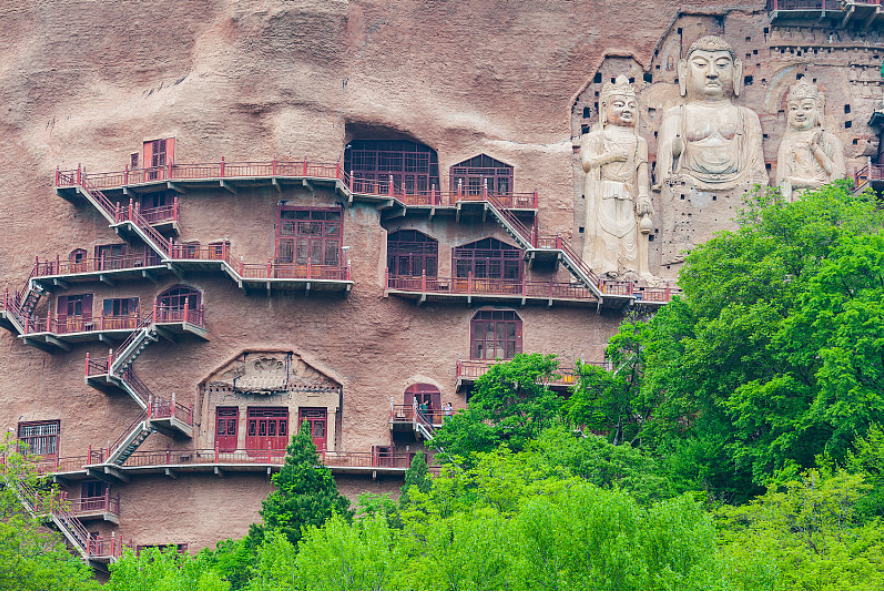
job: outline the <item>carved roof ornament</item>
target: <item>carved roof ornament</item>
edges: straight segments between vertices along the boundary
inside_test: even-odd
[[[237,393],[253,395],[270,395],[278,393],[294,391],[307,392],[337,392],[341,386],[336,382],[311,366],[294,354],[249,352],[244,354],[213,375],[207,383],[210,388],[227,390]]]

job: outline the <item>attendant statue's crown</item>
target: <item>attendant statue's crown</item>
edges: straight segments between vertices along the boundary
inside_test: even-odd
[[[804,80],[802,80],[791,86],[787,99],[788,102],[797,101],[801,101],[805,99],[811,99],[818,102],[821,98],[821,94],[817,86]]]
[[[621,74],[617,76],[614,83],[609,82],[604,85],[600,95],[600,103],[607,103],[609,99],[612,95],[623,95],[632,98],[636,98],[636,91],[630,83],[627,77]]]
[[[733,61],[737,58],[731,45],[722,38],[714,36],[705,36],[694,42],[689,48],[687,54],[688,58],[694,51],[706,51],[710,52],[725,51],[729,53]]]

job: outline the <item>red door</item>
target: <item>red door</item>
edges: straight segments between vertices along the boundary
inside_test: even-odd
[[[218,407],[216,410],[216,425],[215,444],[217,449],[222,452],[230,452],[237,449],[238,419],[238,407]]]
[[[275,450],[285,450],[288,444],[288,408],[248,408],[248,426],[246,442],[246,448],[259,453],[268,449]]]
[[[158,140],[143,143],[144,153],[143,165],[145,173],[144,181],[148,181],[166,178],[167,165],[174,162],[174,138]]]
[[[309,423],[309,428],[312,439],[318,451],[325,451],[327,448],[327,411],[323,408],[300,408],[299,413],[299,431],[305,420]]]

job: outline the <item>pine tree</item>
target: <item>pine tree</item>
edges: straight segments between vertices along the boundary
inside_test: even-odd
[[[404,484],[401,488],[399,502],[400,508],[404,508],[410,503],[409,490],[413,487],[425,494],[429,492],[432,487],[432,479],[429,474],[425,456],[422,452],[418,452],[414,457],[409,468],[405,473],[405,480]]]
[[[327,519],[336,514],[348,520],[352,518],[349,500],[339,493],[330,470],[322,463],[310,434],[309,424],[305,421],[300,430],[293,438],[287,449],[286,459],[281,471],[273,476],[272,481],[278,488],[263,501],[261,514],[265,525],[252,525],[248,538],[256,545],[262,540],[265,532],[280,529],[294,545],[301,539],[302,529],[311,526],[321,527]]]

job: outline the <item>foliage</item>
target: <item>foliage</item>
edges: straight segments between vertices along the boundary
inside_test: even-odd
[[[850,474],[844,470],[826,471],[809,470],[798,479],[789,481],[742,507],[723,507],[718,514],[722,525],[721,538],[724,549],[733,558],[734,580],[741,589],[829,590],[880,590],[884,585],[884,570],[880,562],[884,549],[884,535],[879,518],[865,524],[857,519],[857,503],[864,497],[868,487],[860,475]]]
[[[339,493],[330,471],[322,462],[310,435],[309,424],[305,421],[288,446],[285,462],[279,473],[274,474],[272,481],[278,488],[263,501],[261,515],[264,520],[264,526],[252,525],[249,536],[256,543],[261,541],[265,531],[279,530],[295,545],[300,539],[304,528],[311,526],[320,526],[336,513],[348,519],[352,517],[349,500]]]
[[[420,452],[414,455],[410,467],[406,470],[404,478],[404,484],[401,488],[399,502],[400,507],[408,507],[410,500],[410,496],[409,491],[413,488],[424,494],[428,493],[432,486],[432,480],[429,473],[425,455]]]
[[[181,554],[172,546],[163,550],[151,547],[143,549],[138,557],[131,549],[125,550],[123,557],[110,566],[111,577],[106,586],[107,590],[142,591],[206,591],[229,590],[231,584],[222,578],[219,571],[213,566],[212,554],[207,550],[194,557],[186,553]]]
[[[477,452],[490,452],[505,443],[513,452],[523,449],[529,440],[536,437],[546,428],[558,424],[563,399],[547,387],[548,383],[557,377],[558,361],[554,355],[528,354],[517,354],[513,360],[496,364],[477,380],[471,393],[468,408],[459,412],[447,420],[437,432],[432,444],[444,451],[443,458],[452,459],[459,458],[463,463],[471,464],[470,457]]]
[[[681,488],[706,488],[727,500],[744,500],[759,492],[772,476],[787,469],[813,467],[822,452],[842,463],[855,436],[862,436],[884,416],[884,308],[884,234],[884,215],[876,209],[872,195],[855,196],[845,183],[836,183],[805,194],[796,203],[784,203],[774,190],[752,194],[738,218],[742,225],[738,231],[721,233],[689,255],[679,278],[685,296],[666,306],[648,322],[626,325],[609,347],[609,356],[625,358],[640,352],[640,376],[631,383],[624,415],[642,419],[633,423],[642,446],[669,460],[672,479]],[[596,386],[588,403],[614,399]],[[617,419],[606,411],[605,423],[613,424]]]
[[[68,551],[60,535],[43,527],[41,520],[30,515],[23,505],[20,494],[28,490],[36,491],[37,500],[47,501],[55,496],[52,488],[37,477],[34,460],[19,453],[17,441],[7,432],[0,441],[0,451],[2,483],[0,487],[0,565],[3,569],[0,573],[0,590],[87,590],[97,588],[97,584],[92,580],[92,572],[83,562]]]

